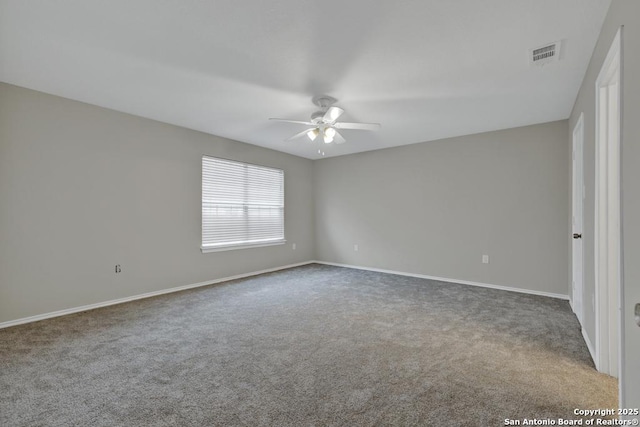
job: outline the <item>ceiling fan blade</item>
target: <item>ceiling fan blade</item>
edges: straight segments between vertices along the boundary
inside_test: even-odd
[[[269,120],[276,121],[292,123],[300,124],[304,124],[309,126],[313,126],[314,124],[314,123],[306,121],[298,121],[285,119],[277,118],[269,118]]]
[[[333,123],[343,114],[344,110],[338,107],[332,106],[327,111],[323,117],[323,122],[332,124]]]
[[[336,131],[333,139],[336,144],[342,144],[346,142],[346,141],[342,135],[338,132]]]
[[[380,129],[380,124],[376,123],[358,123],[340,122],[333,125],[336,129],[343,129],[366,130],[370,130],[372,131]]]
[[[306,135],[310,130],[311,129],[307,129],[303,131],[294,135],[291,137],[286,139],[285,142],[291,141],[295,139],[299,138]]]

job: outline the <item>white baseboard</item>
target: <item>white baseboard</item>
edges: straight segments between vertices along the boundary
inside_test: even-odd
[[[410,273],[406,272],[382,269],[352,265],[322,261],[315,260],[314,263],[350,268],[362,270],[378,272],[399,275],[454,283],[495,289],[515,292],[543,296],[566,300],[570,299],[568,295],[551,293],[542,291],[531,290],[484,283],[448,278],[439,277],[421,274]]]
[[[222,278],[186,285],[151,292],[118,299],[61,310],[23,318],[0,323],[0,329],[38,321],[70,314],[128,302],[132,301],[190,289],[253,276],[314,263],[316,261],[306,261],[304,262],[277,267],[246,273]]]
[[[589,338],[589,337],[584,328],[581,329],[582,335],[584,339],[590,353],[593,362],[596,363],[595,351],[593,346]]]
[[[276,267],[207,281],[132,296],[98,303],[71,308],[13,320],[0,323],[0,329],[38,321],[70,314],[123,303],[156,296],[233,280],[300,266],[314,263],[349,268],[420,278],[489,288],[538,295],[568,300],[568,295],[557,294],[539,291],[522,289],[476,282],[411,273],[392,270],[381,269],[329,262],[313,260],[299,263]],[[583,330],[586,341],[593,358],[594,353],[591,344]]]

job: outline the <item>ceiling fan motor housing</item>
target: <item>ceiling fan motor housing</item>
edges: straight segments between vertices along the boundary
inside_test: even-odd
[[[332,105],[338,101],[334,98],[326,95],[321,95],[319,96],[314,96],[312,100],[313,104],[319,107],[324,111],[325,111]]]
[[[318,124],[323,123],[323,118],[327,111],[333,104],[337,102],[337,99],[326,95],[313,96],[312,100],[313,104],[321,108],[322,109],[311,114],[311,122]]]
[[[322,122],[322,119],[325,114],[325,112],[323,111],[317,111],[311,114],[311,122],[318,124]]]

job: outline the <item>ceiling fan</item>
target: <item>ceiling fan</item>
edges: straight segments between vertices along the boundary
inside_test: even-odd
[[[313,113],[311,117],[310,121],[302,121],[274,118],[270,118],[270,120],[307,125],[311,127],[285,140],[290,141],[306,135],[313,142],[318,136],[322,136],[324,143],[328,144],[334,142],[339,145],[347,141],[344,138],[338,131],[343,129],[356,130],[367,130],[372,131],[380,129],[380,124],[374,123],[361,123],[337,122],[337,120],[345,111],[341,108],[332,105],[338,100],[329,96],[315,96],[311,101],[321,109]]]

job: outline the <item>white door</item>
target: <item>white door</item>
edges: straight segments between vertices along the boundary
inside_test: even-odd
[[[583,238],[582,240],[583,226],[584,185],[583,176],[583,155],[584,133],[584,119],[583,114],[581,114],[573,131],[572,168],[572,297],[573,309],[581,325],[583,324]]]
[[[595,270],[596,292],[595,296],[596,316],[596,363],[598,370],[615,377],[619,377],[619,360],[621,340],[621,281],[620,185],[620,57],[621,53],[620,34],[619,30],[605,60],[596,83],[596,168],[595,197]]]

